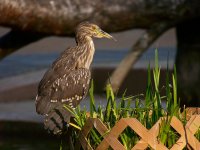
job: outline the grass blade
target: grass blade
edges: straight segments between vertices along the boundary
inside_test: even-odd
[[[96,109],[94,97],[94,84],[93,79],[91,82],[91,86],[89,90],[90,100],[90,115],[93,119],[94,116],[95,111],[96,113]]]

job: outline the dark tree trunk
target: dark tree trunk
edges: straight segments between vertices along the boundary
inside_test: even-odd
[[[0,59],[1,59],[18,49],[22,47],[38,40],[39,40],[45,36],[43,34],[37,33],[27,32],[19,30],[12,30],[2,37],[0,37]]]
[[[195,19],[186,22],[180,23],[182,24],[177,25],[177,37],[178,45],[177,50],[178,48],[176,59],[177,70],[178,86],[178,92],[180,97],[181,95],[181,105],[186,104],[186,106],[200,106],[200,19]]]

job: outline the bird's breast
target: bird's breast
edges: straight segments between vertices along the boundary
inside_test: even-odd
[[[84,68],[89,69],[91,64],[92,63],[95,50],[93,42],[89,43],[89,44],[84,46],[83,49],[84,49],[82,54],[81,55],[78,60],[78,67],[80,68]]]

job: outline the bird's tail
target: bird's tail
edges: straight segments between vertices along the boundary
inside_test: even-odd
[[[36,111],[37,113],[45,116],[44,120],[44,124],[45,128],[46,129],[55,134],[61,134],[67,127],[67,125],[70,121],[70,119],[72,116],[71,112],[64,108],[62,103],[58,102],[57,103],[53,103],[49,102],[49,98],[48,97],[44,97],[38,96],[36,99]]]
[[[67,110],[61,105],[59,105],[59,106],[55,108],[47,114],[45,115],[44,124],[46,129],[55,134],[60,134],[64,132],[67,128],[68,127],[68,123],[70,123],[70,119],[72,116],[71,112],[70,112]]]

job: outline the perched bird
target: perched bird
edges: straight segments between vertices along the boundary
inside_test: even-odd
[[[44,122],[45,128],[51,131],[55,134],[62,133],[63,129],[67,123],[69,123],[72,114],[63,107],[64,104],[69,106],[72,108],[76,108],[80,101],[84,99],[86,95],[88,90],[91,77],[90,67],[93,57],[95,50],[94,44],[92,39],[93,37],[98,38],[106,38],[113,39],[113,37],[99,28],[97,25],[87,22],[83,22],[78,25],[76,29],[76,37],[75,37],[77,45],[69,48],[62,52],[60,56],[52,65],[45,74],[39,84],[38,89],[38,94],[35,101],[36,106],[36,110],[38,114],[44,115]]]

